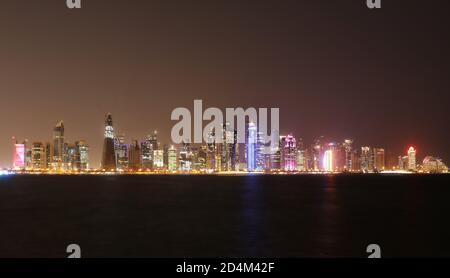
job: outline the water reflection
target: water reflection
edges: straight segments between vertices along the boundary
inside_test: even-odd
[[[243,249],[241,253],[243,253],[247,256],[254,257],[261,256],[264,252],[260,249],[264,242],[263,232],[266,231],[266,222],[264,208],[265,210],[263,191],[263,186],[264,188],[262,177],[258,175],[247,175],[242,187],[241,196],[241,207],[239,239],[240,245]]]

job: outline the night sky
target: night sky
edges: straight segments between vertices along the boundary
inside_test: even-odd
[[[10,167],[12,154],[11,137],[47,142],[51,140],[53,126],[60,120],[64,120],[67,140],[71,142],[80,139],[87,140],[91,148],[91,166],[97,167],[100,163],[105,113],[112,113],[116,130],[130,138],[141,139],[155,129],[159,130],[162,143],[170,143],[171,111],[178,106],[193,109],[193,99],[202,99],[205,107],[280,107],[281,133],[291,132],[309,144],[320,135],[340,141],[347,137],[355,139],[355,144],[384,147],[395,153],[405,153],[409,144],[417,147],[420,161],[424,155],[437,155],[450,164],[449,104],[450,44],[449,39],[450,5],[448,0],[417,1],[397,0],[383,0],[381,10],[368,10],[365,0],[288,0],[253,1],[235,0],[176,1],[128,0],[82,0],[82,10],[68,10],[64,0],[1,0],[0,9],[0,167]]]

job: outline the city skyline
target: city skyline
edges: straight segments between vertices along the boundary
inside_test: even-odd
[[[138,172],[144,171],[195,172],[250,172],[273,171],[296,172],[375,172],[396,170],[433,172],[434,171],[447,171],[445,164],[439,156],[422,153],[423,164],[415,146],[409,146],[407,152],[393,153],[383,145],[373,146],[354,144],[354,139],[347,138],[342,140],[321,136],[309,143],[291,133],[284,135],[274,128],[267,139],[258,129],[258,125],[246,118],[245,139],[242,144],[238,138],[237,124],[231,127],[228,121],[223,122],[219,131],[212,129],[203,143],[191,143],[174,144],[173,142],[165,143],[159,140],[159,132],[155,130],[141,139],[128,138],[123,134],[115,133],[112,114],[108,113],[104,118],[104,128],[101,164],[98,166],[91,162],[89,143],[84,140],[78,140],[72,143],[66,140],[64,121],[58,121],[53,130],[53,142],[20,140],[13,136],[11,145],[13,154],[10,169],[16,170],[53,171],[81,171],[92,170]],[[277,145],[273,145],[273,140],[278,137]]]
[[[433,5],[425,5],[419,1],[408,1],[408,9],[399,1],[388,3],[379,11],[367,9],[364,1],[325,2],[313,1],[287,1],[282,5],[275,1],[230,3],[226,1],[175,3],[168,1],[97,1],[84,3],[81,10],[69,10],[63,1],[51,0],[35,2],[6,0],[0,11],[0,29],[7,39],[0,47],[1,66],[0,91],[3,97],[0,106],[0,168],[11,165],[11,137],[33,141],[52,142],[52,127],[61,119],[66,126],[66,138],[70,143],[83,138],[90,144],[92,165],[100,165],[103,142],[103,116],[108,112],[115,116],[115,129],[129,138],[141,139],[156,129],[162,142],[169,142],[171,125],[170,114],[175,107],[191,107],[193,99],[203,99],[208,107],[280,107],[280,134],[291,133],[309,143],[320,135],[341,140],[352,137],[358,145],[386,146],[394,153],[404,153],[409,145],[417,146],[419,156],[431,154],[450,162],[448,147],[450,133],[444,124],[448,119],[450,57],[447,50],[450,46],[445,23],[449,2],[437,0]]]

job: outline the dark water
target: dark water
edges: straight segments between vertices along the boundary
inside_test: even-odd
[[[0,257],[65,257],[66,246],[72,242],[81,245],[83,257],[311,257],[366,257],[365,248],[370,243],[380,244],[383,257],[450,257],[450,175],[422,176],[385,176],[369,175],[303,176],[16,176],[0,177]]]

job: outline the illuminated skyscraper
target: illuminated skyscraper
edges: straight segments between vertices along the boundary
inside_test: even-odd
[[[124,171],[128,169],[129,159],[129,148],[128,144],[126,144],[124,135],[120,135],[115,138],[115,149],[117,165],[117,169],[120,170]]]
[[[31,153],[32,160],[31,165],[32,163],[32,168],[35,170],[41,170],[46,169],[47,164],[46,162],[46,158],[45,147],[43,143],[39,142],[36,142],[32,143],[31,149],[32,155]]]
[[[141,170],[141,151],[139,146],[139,142],[137,140],[133,140],[131,146],[130,144],[129,153],[129,170],[136,171],[138,171],[140,168]]]
[[[352,170],[353,160],[352,161],[353,155],[353,140],[349,139],[345,139],[347,140],[344,140],[343,146],[345,154],[345,161],[344,170],[349,171],[351,171]]]
[[[163,150],[154,150],[153,153],[153,169],[155,169],[159,170],[163,169],[164,164],[163,162],[164,158],[164,154]]]
[[[12,168],[15,170],[21,170],[25,169],[26,163],[25,159],[26,159],[25,155],[26,150],[25,143],[23,143],[19,144],[15,138],[13,136],[13,163]]]
[[[179,157],[180,171],[185,172],[189,172],[193,170],[193,154],[191,150],[191,147],[189,143],[183,143],[183,146],[179,154]]]
[[[373,171],[373,153],[371,148],[366,146],[361,148],[361,154],[360,158],[361,164],[361,170],[365,172],[369,172]]]
[[[171,171],[176,171],[178,167],[177,162],[178,156],[177,151],[174,146],[171,146],[169,150],[168,151],[168,170]]]
[[[282,162],[284,171],[295,171],[296,169],[296,150],[297,152],[296,145],[296,140],[292,135],[288,135],[286,136],[281,136],[280,140],[282,149]]]
[[[329,149],[324,152],[323,163],[323,167],[324,171],[329,172],[334,172],[335,167],[334,164],[334,154],[333,156],[334,151],[330,149]]]
[[[256,125],[252,122],[250,122],[249,125],[248,129],[247,148],[247,170],[250,171],[255,171],[256,169],[256,162],[257,142],[257,129]]]
[[[75,159],[73,169],[76,170],[80,171],[84,171],[89,169],[89,147],[85,140],[81,140],[76,142],[75,143]]]
[[[414,147],[410,147],[408,151],[408,170],[411,171],[416,171],[416,149],[415,151]]]
[[[114,133],[113,122],[111,114],[107,114],[106,116],[105,123],[105,129],[103,149],[102,159],[102,163],[101,165],[103,170],[111,171],[115,171],[116,169],[116,161],[114,141]]]
[[[155,166],[154,158],[154,154],[156,150],[160,150],[160,143],[158,140],[158,133],[156,129],[152,134],[148,135],[145,140],[141,143],[142,161],[142,168],[145,169],[153,169]]]
[[[56,170],[60,170],[64,168],[64,164],[63,166],[65,154],[64,153],[65,150],[64,145],[64,131],[65,133],[63,121],[59,121],[61,122],[58,122],[53,131],[53,149],[52,154],[53,152],[52,161],[52,168]]]
[[[307,171],[308,167],[307,166],[307,160],[306,151],[302,149],[298,149],[296,155],[296,165],[297,171],[303,172]]]
[[[382,148],[375,148],[373,149],[374,165],[374,169],[377,171],[381,171],[385,170],[385,150]]]

